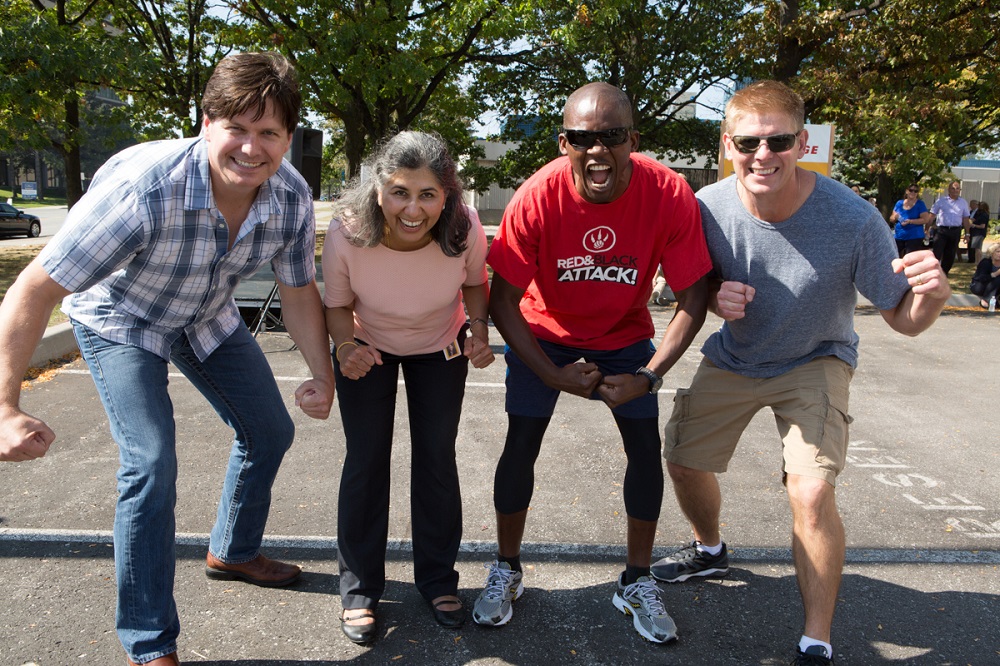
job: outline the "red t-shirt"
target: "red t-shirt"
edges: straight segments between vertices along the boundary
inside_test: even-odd
[[[547,164],[521,185],[508,205],[486,262],[510,284],[526,290],[519,307],[536,338],[570,346],[598,350],[618,349],[653,336],[654,329],[647,305],[658,264],[663,266],[665,278],[673,290],[684,290],[712,269],[704,238],[699,207],[687,182],[670,169],[637,152],[630,155],[633,167],[629,186],[623,195],[606,205],[587,202],[575,191],[569,159],[563,156]]]

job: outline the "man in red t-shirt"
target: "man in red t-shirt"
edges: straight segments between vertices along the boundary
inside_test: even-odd
[[[498,524],[498,553],[472,614],[477,623],[489,626],[505,625],[512,616],[511,602],[523,593],[520,548],[533,486],[533,465],[560,392],[602,400],[611,407],[628,459],[623,491],[628,519],[627,562],[612,600],[618,609],[633,617],[633,625],[644,638],[660,644],[676,638],[676,630],[649,569],[663,489],[657,395],[663,376],[683,354],[704,322],[707,304],[706,275],[711,268],[697,202],[685,180],[657,162],[635,152],[640,137],[633,127],[630,101],[622,91],[606,83],[588,83],[567,99],[559,145],[562,156],[540,169],[521,186],[508,206],[487,260],[494,270],[491,292],[491,315],[506,344],[508,433],[495,476],[494,499]],[[677,310],[656,350],[651,341],[654,329],[647,305],[655,272],[661,266],[677,300]]]

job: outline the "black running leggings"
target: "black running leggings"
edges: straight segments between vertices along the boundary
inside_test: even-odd
[[[640,520],[653,521],[658,519],[662,500],[664,481],[661,457],[661,443],[657,418],[631,419],[614,416],[621,434],[627,458],[627,467],[624,482],[624,501],[627,515]],[[530,505],[534,484],[534,465],[540,451],[542,440],[550,419],[546,417],[531,417],[508,414],[508,431],[503,452],[497,466],[494,487],[494,504],[496,511],[502,514],[513,514],[527,509]]]

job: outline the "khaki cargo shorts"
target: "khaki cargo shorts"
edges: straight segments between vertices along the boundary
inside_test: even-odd
[[[677,389],[673,412],[665,428],[664,455],[668,462],[699,470],[718,473],[726,471],[741,435],[755,414],[766,406],[772,410],[782,442],[783,473],[821,478],[833,485],[845,464],[851,418],[848,414],[849,388],[854,372],[850,365],[833,356],[823,356],[774,378],[750,378],[721,369],[706,359],[702,360],[689,389]]]

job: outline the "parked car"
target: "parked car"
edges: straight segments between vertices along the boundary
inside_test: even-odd
[[[37,216],[26,213],[6,203],[0,202],[0,233],[7,234],[24,234],[31,239],[39,236],[41,232],[41,225],[40,220]]]

